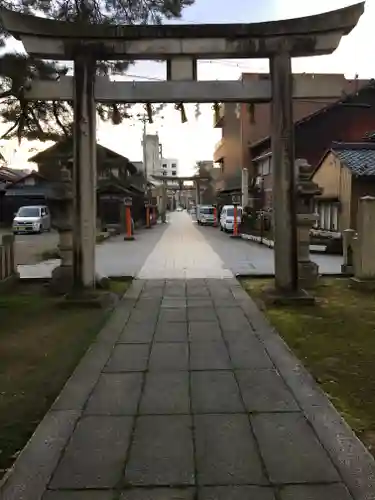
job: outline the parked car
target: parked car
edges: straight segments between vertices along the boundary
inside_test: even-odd
[[[182,212],[183,210],[184,209],[180,206],[179,205],[176,209],[177,212]]]
[[[13,220],[12,229],[14,234],[25,233],[40,233],[51,230],[51,215],[48,207],[44,205],[39,205],[35,206],[24,206],[19,208]]]
[[[198,205],[197,208],[197,221],[199,225],[213,225],[215,221],[214,211],[214,207],[211,205]]]
[[[233,232],[234,228],[234,205],[225,205],[222,209],[220,216],[220,231]],[[242,207],[237,206],[237,222],[238,226],[240,225],[242,216]]]
[[[194,205],[193,208],[192,206],[190,210],[190,214],[192,218],[192,219],[196,219],[196,215],[197,215],[196,211],[196,207]]]

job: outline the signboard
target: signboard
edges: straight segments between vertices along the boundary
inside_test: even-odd
[[[124,199],[124,205],[127,206],[132,206],[132,199],[131,197],[127,197],[125,198]]]

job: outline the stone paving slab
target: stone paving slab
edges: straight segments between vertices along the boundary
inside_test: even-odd
[[[196,342],[191,344],[190,349],[190,370],[229,370],[232,368],[228,352],[223,341],[202,342]]]
[[[265,413],[250,417],[271,482],[275,484],[300,483],[327,483],[339,481],[339,476],[322,445],[302,414],[298,413],[277,413],[269,414]]]
[[[157,326],[154,339],[155,339],[155,342],[187,342],[188,336],[188,327],[187,322],[178,322],[174,323],[168,322],[164,322],[160,321]]]
[[[198,478],[198,485],[219,485],[264,484],[268,483],[262,468],[261,459],[258,452],[256,442],[251,431],[250,424],[247,416],[243,414],[228,414],[220,415],[195,415],[194,420],[196,443],[196,451]]]
[[[87,403],[85,410],[85,414],[90,415],[136,415],[141,393],[143,378],[141,373],[105,373],[100,376],[98,383],[91,395]]]
[[[281,500],[351,500],[352,498],[347,488],[342,484],[332,484],[328,485],[299,485],[287,486],[281,489],[280,494]]]
[[[105,416],[87,416],[80,420],[65,451],[61,461],[58,466],[50,484],[50,489],[112,489],[118,484],[126,457],[131,435],[133,421],[133,417]]]
[[[133,485],[153,486],[158,485],[194,485],[195,481],[193,444],[192,435],[192,424],[191,417],[186,416],[142,416],[137,419],[134,436],[134,440],[129,461],[126,468],[125,481]]]
[[[142,489],[138,488],[133,490],[126,491],[121,493],[119,500],[195,500],[195,490],[192,488],[181,489],[171,488],[160,488]]]
[[[216,341],[222,341],[222,334],[220,326],[218,321],[190,321],[188,326],[189,332],[189,342]],[[204,309],[201,310],[204,311]]]
[[[145,385],[139,411],[142,414],[190,414],[189,377],[187,372],[178,371],[176,372],[151,372],[146,375]]]
[[[254,486],[222,486],[220,487],[206,487],[198,489],[198,500],[277,500],[271,488]]]
[[[193,413],[239,413],[245,411],[234,374],[230,371],[203,371],[199,372],[192,372],[191,377],[192,403],[192,409]]]
[[[250,335],[245,338],[242,338],[238,340],[234,337],[227,340],[229,353],[233,367],[236,369],[243,369],[250,368],[248,369],[260,368],[273,368],[273,364],[265,349],[256,337]]]
[[[150,358],[149,367],[150,371],[155,371],[160,372],[165,371],[188,370],[188,358],[189,354],[188,347],[185,343],[155,343],[152,348]]]
[[[252,369],[250,370],[238,370],[236,374],[244,403],[247,411],[251,413],[292,412],[300,410],[292,394],[276,370],[270,369]]]
[[[149,344],[131,344],[125,345],[117,344],[114,349],[112,355],[104,369],[104,372],[111,372],[115,373],[120,372],[145,371],[148,365],[149,353]]]
[[[113,500],[115,493],[111,491],[104,491],[92,490],[86,491],[80,490],[82,491],[49,491],[44,494],[42,500]]]
[[[234,279],[216,280],[205,279],[191,282],[171,280],[157,281],[135,280],[107,324],[86,354],[4,482],[0,484],[0,500],[160,500],[374,500],[375,468],[374,460],[337,413],[313,380]],[[214,310],[217,321],[189,319],[188,308],[205,310],[189,303],[196,300],[208,301],[208,310]],[[230,325],[225,319],[239,309],[243,312]],[[183,290],[183,295],[171,297],[165,295],[166,290]],[[163,296],[147,298],[150,291],[162,290]],[[138,311],[147,311],[147,300],[153,312],[143,315]],[[166,307],[174,301],[182,301],[175,307]],[[204,290],[203,297],[197,297],[200,287]],[[182,322],[181,311],[186,313]]]

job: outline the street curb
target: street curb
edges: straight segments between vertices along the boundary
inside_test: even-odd
[[[245,240],[254,242],[268,247],[269,248],[274,248],[274,244],[273,240],[270,240],[266,238],[261,239],[261,238],[262,237],[253,235],[242,233],[241,234],[241,238]],[[313,247],[317,245],[311,245],[310,245],[310,249],[310,253],[313,253],[327,255],[336,255],[334,254],[330,254],[328,253],[324,250],[319,250],[315,248],[311,248],[313,246]]]
[[[272,273],[258,273],[260,274],[252,273],[244,273],[239,274],[236,274],[235,277],[240,280],[243,279],[265,279],[274,278],[276,274]],[[342,279],[351,277],[343,273],[319,273],[319,277],[324,278],[335,278]]]

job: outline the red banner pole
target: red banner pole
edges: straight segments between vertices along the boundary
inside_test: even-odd
[[[125,202],[125,216],[126,234],[124,238],[124,240],[129,241],[131,241],[135,239],[132,233],[131,211],[131,201],[127,200]]]
[[[234,220],[233,235],[236,236],[238,235],[237,217],[237,207],[238,206],[234,205]]]

